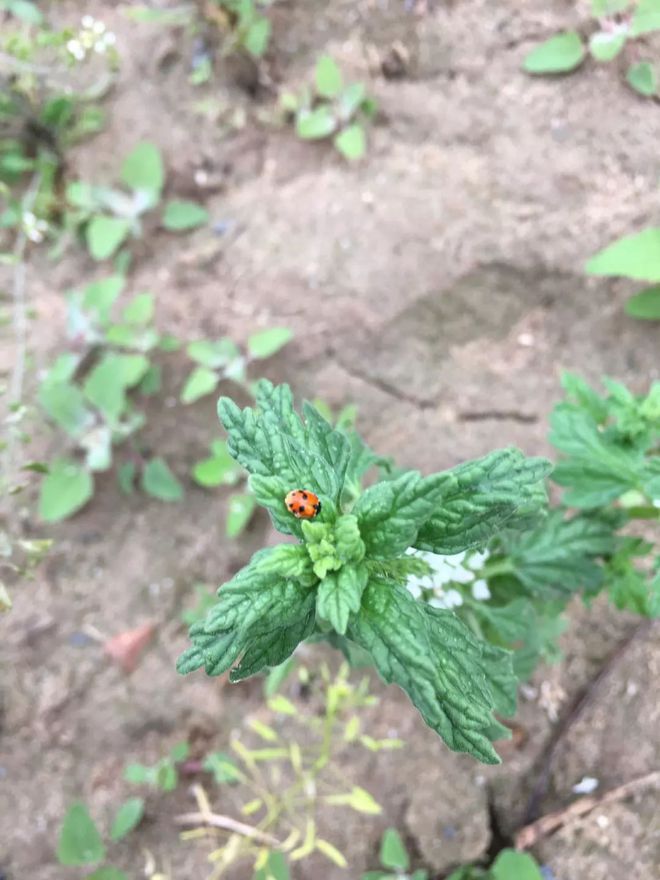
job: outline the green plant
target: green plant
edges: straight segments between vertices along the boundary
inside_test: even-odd
[[[570,73],[581,66],[589,54],[597,62],[609,62],[624,52],[628,44],[660,29],[660,3],[656,0],[592,0],[591,9],[598,28],[592,32],[586,44],[578,31],[566,31],[556,35],[538,45],[527,54],[523,62],[523,69],[528,73],[546,75]],[[646,97],[658,96],[658,77],[654,64],[646,59],[627,64],[626,82],[638,93]]]
[[[366,816],[378,815],[382,809],[370,793],[346,778],[345,757],[348,749],[366,749],[373,752],[401,747],[404,743],[395,739],[376,740],[363,731],[362,711],[378,702],[368,691],[368,681],[364,677],[357,685],[350,682],[348,665],[343,663],[335,676],[324,663],[314,675],[304,667],[298,668],[298,679],[306,688],[307,696],[304,705],[295,704],[281,693],[273,692],[266,701],[271,723],[264,722],[264,711],[246,720],[243,731],[230,742],[230,752],[215,752],[206,756],[202,766],[219,790],[216,796],[225,813],[229,804],[240,810],[241,820],[213,812],[211,786],[194,785],[193,790],[199,811],[179,817],[181,823],[193,828],[183,836],[195,839],[222,828],[228,835],[226,843],[211,853],[208,858],[216,866],[214,876],[219,876],[229,867],[248,859],[253,862],[254,880],[290,878],[288,864],[302,861],[314,853],[319,853],[339,867],[347,868],[346,859],[336,846],[321,836],[317,813],[321,805],[351,810]]]
[[[184,489],[161,457],[145,458],[134,441],[134,436],[145,424],[145,417],[135,406],[135,397],[155,394],[161,387],[161,369],[154,357],[157,351],[171,351],[179,346],[172,337],[160,334],[153,324],[155,302],[152,294],[140,293],[127,302],[117,316],[119,298],[126,283],[121,275],[113,275],[88,285],[83,291],[69,294],[68,331],[73,350],[60,354],[45,374],[39,386],[38,401],[46,416],[66,437],[67,449],[51,461],[41,486],[39,509],[42,520],[54,521],[70,516],[87,503],[94,493],[94,474],[110,470],[113,463],[113,448],[132,440],[131,456],[117,470],[122,491],[131,492],[138,473],[143,491],[161,500],[178,500]]]
[[[428,873],[424,870],[416,870],[412,874],[408,873],[410,866],[410,858],[403,842],[398,832],[393,828],[388,828],[384,833],[381,843],[379,855],[379,860],[383,870],[371,871],[363,875],[361,880],[428,880]]]
[[[68,810],[61,827],[57,848],[57,859],[60,864],[67,867],[90,866],[105,861],[106,855],[106,844],[102,835],[84,803],[76,801]],[[138,826],[144,816],[144,801],[140,798],[130,798],[119,807],[112,821],[108,835],[108,843],[112,844],[122,839]],[[127,875],[119,869],[104,865],[87,875],[87,880],[128,880]]]
[[[415,597],[441,608],[451,608],[478,635],[496,645],[514,648],[514,669],[520,680],[529,676],[541,659],[552,660],[558,656],[556,640],[565,625],[561,616],[570,598],[579,593],[588,601],[603,591],[615,605],[649,617],[660,616],[660,548],[629,533],[628,526],[634,521],[651,523],[660,520],[660,383],[654,383],[647,395],[638,397],[613,380],[604,380],[608,394],[602,397],[576,376],[567,373],[562,380],[568,397],[552,413],[550,439],[561,455],[551,478],[565,490],[562,502],[549,516],[525,534],[506,531],[494,536],[484,549],[449,556],[414,550],[432,570],[427,575],[410,577],[406,585]]]
[[[633,317],[652,320],[660,320],[660,227],[650,227],[639,232],[618,239],[591,258],[585,266],[587,273],[599,276],[624,277],[639,281],[650,282],[650,286],[629,299],[625,306],[626,312]]]
[[[360,83],[344,84],[342,74],[336,62],[330,56],[322,56],[317,63],[315,73],[315,84],[313,89],[306,88],[298,95],[288,92],[282,94],[280,101],[283,110],[294,121],[297,135],[304,140],[323,140],[331,138],[336,149],[347,159],[353,161],[363,158],[367,149],[366,125],[375,115],[377,108],[374,99],[368,96],[364,85]]]
[[[242,49],[255,59],[262,57],[267,50],[272,30],[270,21],[263,13],[263,9],[271,5],[272,0],[224,0],[212,0],[213,12],[213,18],[221,27],[226,36],[222,46],[222,54],[231,54]],[[209,10],[206,15],[210,17]]]
[[[138,144],[124,160],[121,167],[120,179],[124,189],[92,185],[79,181],[70,183],[67,188],[67,199],[70,206],[67,219],[69,227],[82,230],[90,255],[97,260],[109,259],[131,237],[140,237],[142,229],[142,217],[159,206],[165,181],[165,171],[162,156],[155,144],[146,141]],[[197,203],[175,199],[165,204],[160,224],[167,230],[174,232],[187,231],[208,222],[208,212]]]
[[[204,621],[191,627],[192,646],[179,658],[178,669],[184,674],[201,667],[214,676],[231,668],[231,681],[238,681],[283,662],[301,641],[314,635],[339,646],[350,643],[368,654],[384,679],[402,686],[426,720],[453,750],[468,752],[484,762],[499,762],[491,741],[508,733],[506,728],[494,720],[493,710],[505,715],[514,712],[516,683],[509,653],[476,638],[454,614],[414,600],[405,587],[408,576],[428,571],[428,565],[407,555],[410,547],[440,553],[455,553],[484,546],[497,531],[528,528],[541,515],[547,498],[541,481],[550,468],[543,459],[526,459],[517,449],[502,450],[443,473],[425,477],[414,471],[391,473],[361,493],[361,477],[380,460],[357,436],[333,429],[312,405],[304,404],[304,420],[294,410],[290,388],[261,381],[256,390],[257,409],[241,409],[227,397],[220,400],[218,412],[229,435],[228,450],[250,474],[250,487],[278,530],[300,542],[262,550],[219,591],[218,602]],[[285,509],[284,496],[294,487],[315,491],[324,505],[317,519],[298,521]]]
[[[511,849],[504,849],[498,855],[492,865],[488,868],[482,868],[474,866],[466,866],[459,868],[450,874],[447,880],[543,880],[543,875],[535,859],[529,854]]]
[[[179,777],[177,765],[185,760],[189,753],[189,745],[185,742],[181,742],[173,746],[168,755],[159,760],[156,764],[150,766],[137,763],[130,764],[125,768],[124,777],[127,781],[135,784],[146,785],[166,792],[173,791],[178,785]]]

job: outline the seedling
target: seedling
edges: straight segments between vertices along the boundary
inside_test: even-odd
[[[625,305],[626,312],[633,317],[649,320],[660,320],[660,227],[650,227],[638,233],[626,236],[618,239],[590,259],[585,267],[588,274],[613,277],[625,277],[638,281],[649,282],[651,285],[629,299]]]
[[[304,666],[298,669],[297,678],[307,691],[306,707],[295,704],[281,693],[272,692],[267,702],[271,723],[265,723],[263,711],[258,718],[248,719],[240,736],[233,739],[227,752],[214,752],[207,756],[201,767],[210,775],[213,786],[194,785],[193,790],[199,812],[180,817],[181,823],[194,826],[183,838],[217,837],[217,828],[224,828],[229,839],[208,856],[216,868],[216,876],[248,859],[253,863],[254,880],[290,878],[288,863],[301,862],[316,852],[341,868],[347,868],[347,860],[337,846],[322,837],[318,814],[320,806],[351,810],[366,816],[378,815],[382,809],[370,793],[347,779],[341,756],[348,748],[375,751],[400,748],[404,743],[395,739],[375,740],[363,731],[362,710],[378,703],[368,692],[368,682],[365,677],[356,685],[351,683],[347,664],[343,664],[334,678],[325,664],[313,675]],[[240,821],[223,815],[224,823],[215,821],[212,802],[216,796],[225,814],[229,803],[239,808]]]
[[[409,548],[448,554],[480,548],[505,526],[510,532],[527,528],[542,514],[547,500],[542,482],[551,467],[543,459],[528,459],[515,449],[502,450],[448,472],[422,477],[417,471],[405,471],[361,490],[362,477],[380,459],[357,438],[335,429],[309,403],[304,406],[304,419],[295,412],[290,388],[262,381],[257,385],[256,408],[242,410],[228,398],[221,398],[218,412],[229,435],[228,450],[250,474],[250,487],[258,502],[267,509],[276,529],[298,539],[299,544],[286,544],[262,550],[220,590],[217,604],[204,621],[191,627],[192,646],[179,658],[178,670],[185,674],[203,666],[211,676],[231,669],[230,681],[238,681],[284,662],[302,640],[323,637],[337,645],[348,644],[367,653],[385,681],[398,683],[410,696],[425,720],[454,750],[467,752],[487,763],[499,762],[491,741],[507,734],[507,729],[493,718],[494,711],[506,716],[514,712],[516,683],[510,654],[479,639],[452,613],[415,600],[404,587],[408,576],[429,570],[423,561],[409,558]],[[285,506],[284,497],[293,488],[309,489],[322,500],[322,510],[314,520],[297,519]]]
[[[143,217],[159,206],[165,181],[165,170],[160,150],[152,142],[140,142],[122,163],[120,174],[122,189],[88,184],[80,181],[72,183],[67,187],[67,197],[70,207],[67,224],[72,228],[82,230],[90,255],[97,260],[104,260],[114,255],[120,247],[132,237],[141,237]],[[166,203],[161,218],[161,224],[165,229],[175,232],[188,231],[208,222],[208,212],[196,202],[174,199]]]
[[[167,792],[173,791],[178,785],[179,777],[177,765],[187,759],[189,752],[189,748],[187,742],[181,742],[172,747],[168,755],[164,757],[154,765],[149,766],[137,763],[129,764],[124,771],[124,778],[129,782],[140,785],[146,785]]]
[[[350,162],[363,158],[367,150],[366,126],[375,116],[377,108],[374,99],[368,96],[364,85],[360,83],[345,85],[341,71],[335,61],[330,56],[322,56],[317,63],[315,73],[315,84],[313,89],[306,89],[298,96],[289,92],[282,94],[280,101],[283,111],[294,121],[297,135],[304,140],[325,140],[331,138],[336,149]]]
[[[504,849],[498,855],[492,865],[488,869],[475,866],[465,866],[457,869],[450,874],[447,880],[544,880],[544,875],[535,859],[529,854],[511,849]]]
[[[586,43],[577,31],[565,31],[537,45],[524,59],[523,68],[527,73],[545,75],[570,73],[581,66],[589,55],[598,63],[610,62],[620,55],[625,55],[627,47],[646,35],[660,30],[660,5],[657,0],[592,0],[592,12],[597,26]],[[650,60],[637,60],[627,65],[626,82],[639,94],[646,97],[658,97],[658,78],[656,66]]]
[[[140,824],[144,814],[144,802],[142,798],[130,798],[119,807],[112,821],[106,841],[91,816],[85,804],[79,801],[71,805],[63,821],[57,848],[57,859],[60,864],[67,867],[92,866],[105,861],[107,847],[123,839]],[[128,876],[119,869],[105,865],[87,875],[87,880],[128,880]]]
[[[224,36],[222,52],[225,56],[241,50],[256,59],[261,58],[267,50],[271,34],[271,23],[263,13],[263,9],[270,6],[272,2],[255,0],[213,0],[206,12],[207,17],[216,22]]]
[[[361,880],[428,880],[428,873],[424,870],[419,870],[409,873],[410,863],[410,858],[403,841],[397,830],[389,827],[384,833],[381,843],[379,855],[379,860],[383,870],[370,871],[363,875]]]
[[[82,292],[74,292],[69,297],[68,330],[73,349],[58,356],[42,380],[37,394],[39,403],[50,420],[68,439],[66,452],[51,462],[41,487],[39,510],[42,520],[54,521],[70,516],[86,504],[94,493],[94,474],[109,470],[113,463],[113,449],[131,439],[145,423],[145,417],[134,405],[135,398],[156,393],[160,388],[160,367],[154,358],[157,351],[170,351],[179,346],[175,339],[159,333],[153,323],[155,302],[152,294],[140,293],[119,310],[118,301],[125,284],[123,276],[113,275],[88,285]],[[130,492],[139,473],[143,491],[161,500],[179,500],[184,490],[162,457],[145,458],[133,443],[132,456],[119,467],[118,476],[122,490]]]

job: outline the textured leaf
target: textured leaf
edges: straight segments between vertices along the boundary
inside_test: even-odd
[[[164,459],[160,457],[156,457],[148,462],[144,468],[142,475],[142,489],[149,495],[163,501],[180,501],[184,494],[182,485],[174,475]]]
[[[571,594],[582,588],[595,588],[602,582],[602,570],[596,560],[611,553],[616,545],[611,526],[601,521],[581,516],[566,519],[561,511],[554,511],[537,529],[524,534],[507,536],[504,541],[516,576],[530,591],[545,595],[552,592]]]
[[[139,824],[144,814],[144,800],[138,796],[127,800],[120,807],[114,819],[111,827],[110,836],[113,841],[123,838]]]
[[[368,580],[368,571],[365,563],[356,565],[344,565],[338,572],[328,574],[321,582],[317,591],[316,606],[317,617],[330,623],[334,630],[340,634],[345,634],[351,614],[356,614],[360,609],[361,598]]]
[[[447,477],[443,474],[422,477],[417,471],[410,471],[391,481],[378,483],[368,488],[359,498],[353,510],[358,520],[360,533],[370,559],[386,559],[398,556],[414,544],[419,531],[429,519],[443,497]]]
[[[388,828],[384,833],[381,841],[380,852],[380,862],[384,867],[394,869],[401,871],[407,871],[409,867],[409,856],[400,835],[396,829],[392,828]]]
[[[451,470],[442,473],[441,499],[430,519],[422,526],[414,543],[415,548],[448,555],[485,545],[491,537],[504,527],[515,528],[527,527],[545,508],[547,497],[542,481],[552,468],[546,459],[527,458],[517,449],[510,448],[496,451],[478,460],[467,462]]]
[[[173,231],[185,231],[193,229],[203,225],[207,223],[209,219],[208,211],[202,206],[195,202],[183,200],[171,200],[166,204],[162,222],[166,230]]]
[[[94,486],[92,477],[89,472],[73,461],[66,459],[58,459],[49,464],[49,472],[42,482],[39,501],[39,514],[42,520],[49,522],[55,522],[70,516],[84,506],[92,498]]]
[[[655,283],[660,282],[660,227],[651,227],[634,234],[620,238],[594,256],[586,263],[585,270],[589,274],[605,276],[618,276]]]
[[[99,832],[86,807],[83,803],[78,802],[73,804],[69,809],[64,819],[59,838],[57,850],[58,861],[63,865],[70,866],[84,865],[100,861],[105,857],[105,848]]]
[[[256,387],[257,409],[246,408],[242,410],[227,398],[221,398],[218,405],[220,419],[229,434],[228,447],[231,454],[249,473],[278,479],[285,490],[281,495],[282,512],[286,492],[298,488],[309,490],[320,496],[324,506],[338,503],[350,452],[348,441],[344,434],[335,430],[307,403],[304,408],[305,422],[294,411],[291,391],[287,385],[275,386],[263,379]],[[287,534],[300,534],[299,524],[290,515],[285,520],[282,516],[274,520],[275,527]],[[253,488],[258,492],[256,481]]]
[[[523,68],[526,72],[534,74],[558,74],[573,71],[582,64],[585,58],[585,48],[578,33],[571,31],[558,34],[536,46],[524,59]]]
[[[255,674],[265,668],[279,665],[290,656],[300,642],[310,634],[314,626],[314,592],[293,581],[285,581],[260,568],[260,561],[267,563],[271,550],[256,553],[248,566],[240,571],[219,590],[217,603],[203,622],[193,625],[189,633],[194,645],[179,658],[177,669],[184,674],[204,666],[208,675],[218,675],[233,667],[230,680],[237,681]]]
[[[465,625],[451,612],[438,610],[415,601],[406,589],[372,578],[364,591],[360,613],[349,626],[348,637],[370,653],[377,669],[385,681],[396,683],[406,691],[428,725],[440,735],[452,750],[467,752],[485,763],[500,763],[490,740],[492,733],[505,735],[503,728],[495,723],[492,714],[493,710],[511,714],[515,704],[516,680],[511,669],[511,655],[476,639]]]

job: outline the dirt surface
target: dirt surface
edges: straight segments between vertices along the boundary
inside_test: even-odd
[[[322,51],[332,52],[352,76],[366,79],[382,110],[365,163],[347,168],[328,147],[297,143],[291,132],[265,124],[273,101],[267,90],[255,99],[245,95],[230,68],[201,90],[188,84],[190,40],[184,33],[128,22],[119,4],[85,4],[116,32],[122,60],[119,82],[107,102],[109,126],[70,157],[70,175],[109,180],[123,154],[141,138],[154,139],[167,155],[168,194],[203,199],[216,225],[179,239],[153,228],[137,246],[131,288],[157,293],[159,326],[185,338],[227,333],[240,342],[261,325],[287,324],[297,340],[266,366],[269,379],[290,381],[297,393],[359,406],[359,426],[375,449],[428,471],[513,443],[532,455],[548,453],[547,416],[559,393],[559,373],[567,367],[593,379],[608,373],[641,391],[659,372],[657,327],[624,317],[629,285],[585,279],[582,264],[598,247],[657,218],[658,106],[639,99],[624,86],[616,65],[589,65],[571,78],[529,79],[518,71],[530,43],[572,23],[585,28],[587,4],[472,0],[431,4],[424,15],[412,15],[399,0],[277,4],[272,76],[296,89]],[[137,496],[125,500],[108,476],[83,514],[49,531],[26,520],[25,530],[55,537],[55,549],[37,577],[16,594],[14,611],[0,623],[0,873],[10,880],[58,880],[70,875],[53,859],[58,826],[71,800],[81,796],[100,819],[130,792],[121,772],[129,760],[154,761],[174,743],[203,730],[208,748],[226,747],[230,732],[262,704],[260,682],[228,688],[198,675],[182,680],[173,667],[187,637],[179,619],[197,581],[219,584],[273,534],[260,517],[238,543],[223,537],[223,492],[207,493],[188,482],[185,505],[171,507]],[[561,665],[539,671],[521,703],[516,741],[502,745],[503,766],[491,771],[452,754],[429,732],[401,694],[374,683],[382,702],[368,720],[374,736],[393,730],[409,744],[401,753],[345,754],[345,778],[369,789],[385,808],[378,818],[320,813],[319,826],[350,857],[349,873],[315,862],[294,874],[298,880],[352,876],[375,864],[379,837],[389,824],[401,828],[418,863],[439,876],[464,859],[481,859],[525,821],[525,806],[559,718],[637,622],[599,604],[591,613],[575,607]],[[660,768],[658,629],[635,640],[598,688],[588,708],[562,739],[542,811],[568,804],[582,775],[595,776],[602,790]],[[541,845],[538,853],[559,879],[660,876],[657,793],[646,793],[575,822]],[[115,860],[134,878],[142,877],[147,849],[173,880],[206,876],[209,843],[180,843],[171,816],[193,807],[188,785],[172,796],[150,796],[146,824],[122,846]],[[35,253],[29,272],[29,301],[39,314],[31,342],[37,367],[62,343],[62,293],[99,271],[77,250],[55,265]],[[218,431],[212,401],[185,407],[153,404],[146,439],[169,459],[182,479]],[[156,640],[128,680],[108,661],[98,640],[148,621],[156,622]],[[388,80],[374,72],[374,59],[386,55],[395,40],[406,46],[410,62],[402,79]],[[219,102],[220,122],[194,111],[202,97]],[[245,111],[245,126],[227,130],[228,109]],[[185,364],[176,360],[167,381],[172,389]],[[60,3],[62,16],[81,14],[77,4]]]

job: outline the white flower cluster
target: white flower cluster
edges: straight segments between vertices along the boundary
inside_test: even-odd
[[[42,242],[48,229],[48,223],[41,219],[37,218],[33,212],[27,211],[22,213],[21,222],[23,231],[29,240],[36,243]]]
[[[106,25],[102,21],[95,19],[90,15],[85,15],[81,20],[81,26],[76,37],[69,40],[66,45],[67,52],[77,61],[82,61],[92,52],[103,54],[116,43],[116,37],[114,33],[107,30]]]
[[[457,607],[463,604],[463,597],[457,588],[445,588],[450,584],[460,584],[469,585],[473,596],[477,600],[483,601],[491,597],[486,579],[476,577],[477,573],[483,566],[489,555],[488,551],[480,552],[465,552],[448,556],[410,548],[407,553],[424,560],[431,567],[431,572],[424,576],[409,576],[406,586],[409,592],[416,598],[424,598],[430,606],[446,609]]]

